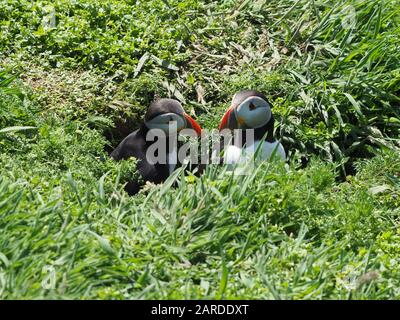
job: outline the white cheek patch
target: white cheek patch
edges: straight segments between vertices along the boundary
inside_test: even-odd
[[[269,104],[265,100],[261,98],[256,96],[252,96],[243,101],[235,110],[236,118],[239,123],[243,123],[249,128],[258,128],[263,126],[269,122],[272,116],[271,108]]]
[[[155,117],[149,121],[145,122],[145,124],[150,130],[153,129],[159,129],[163,130],[167,135],[177,134],[176,133],[185,128],[186,124],[185,120],[180,116],[174,113],[165,113],[167,114],[162,114]]]

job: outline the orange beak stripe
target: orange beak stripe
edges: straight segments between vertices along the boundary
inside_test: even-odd
[[[226,112],[223,117],[219,126],[219,131],[224,130],[222,129],[228,128],[228,122],[231,114],[233,110],[233,107],[230,107]]]
[[[195,130],[198,136],[200,136],[202,131],[202,130],[199,124],[191,117],[186,113],[184,113],[184,116],[185,118],[191,126],[193,130]]]

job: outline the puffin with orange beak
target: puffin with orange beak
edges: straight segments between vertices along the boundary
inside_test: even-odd
[[[243,153],[247,155],[257,153],[259,158],[264,159],[269,159],[273,154],[285,160],[286,154],[282,144],[274,138],[274,118],[271,110],[272,106],[264,94],[254,90],[245,90],[238,93],[233,97],[231,105],[223,117],[220,124],[219,129],[221,131],[225,129],[242,129],[241,133],[241,144],[229,145],[225,148],[224,157],[224,164],[233,165],[239,162],[243,159]],[[246,129],[253,130],[255,140],[246,142]]]
[[[166,138],[171,136],[178,135],[182,129],[192,129],[196,132],[197,136],[201,136],[201,128],[197,122],[186,113],[179,101],[172,99],[164,99],[155,100],[149,107],[145,115],[145,118],[139,129],[128,135],[115,149],[111,154],[112,158],[117,161],[133,157],[138,159],[137,165],[137,169],[144,181],[148,181],[156,184],[164,182],[180,162],[178,164],[177,149],[169,150],[169,139],[163,139],[162,143],[166,143],[165,148],[167,154],[163,155],[167,163],[153,163],[149,161],[147,153],[148,149],[155,141],[147,141],[146,137],[151,129],[158,129],[165,133]],[[131,195],[135,194],[140,190],[141,184],[139,181],[129,181],[124,189]]]

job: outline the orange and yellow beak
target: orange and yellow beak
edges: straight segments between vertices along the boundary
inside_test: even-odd
[[[235,113],[234,110],[234,106],[231,106],[226,112],[223,117],[220,123],[219,127],[219,131],[220,131],[227,128],[229,129],[233,129],[240,128],[244,122],[244,119],[240,118],[241,117],[237,118]]]
[[[223,117],[220,123],[219,127],[219,131],[223,130],[224,129],[228,128],[229,124],[229,119],[233,110],[231,107],[226,111],[226,112]]]
[[[186,113],[184,113],[184,116],[187,122],[188,127],[190,126],[197,134],[199,137],[201,134],[202,130],[199,124],[191,117]]]

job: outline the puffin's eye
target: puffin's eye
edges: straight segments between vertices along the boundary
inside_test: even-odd
[[[249,105],[249,110],[251,111],[256,109],[256,107],[251,101]]]

